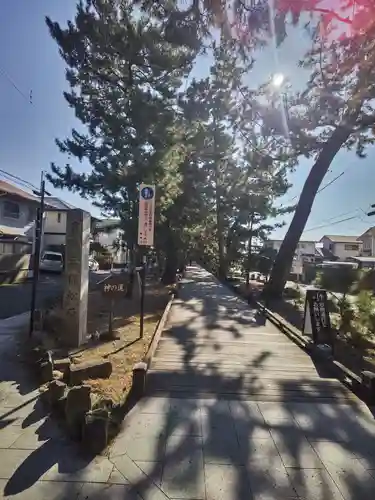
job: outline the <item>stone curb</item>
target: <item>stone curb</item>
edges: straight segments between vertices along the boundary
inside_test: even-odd
[[[131,391],[134,398],[139,399],[143,397],[145,391],[147,374],[151,362],[156,350],[166,323],[175,296],[173,293],[165,308],[156,328],[147,352],[142,361],[135,364],[133,368],[133,379]]]
[[[170,299],[167,304],[161,318],[160,319],[156,328],[152,339],[147,352],[143,359],[143,362],[146,363],[148,369],[151,363],[152,359],[154,355],[159,342],[160,338],[165,326],[173,301],[175,298],[175,294],[172,294]]]

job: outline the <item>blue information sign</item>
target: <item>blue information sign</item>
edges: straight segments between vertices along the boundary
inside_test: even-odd
[[[146,200],[151,200],[154,196],[154,190],[150,187],[144,187],[143,189],[142,187],[141,194],[142,198]]]

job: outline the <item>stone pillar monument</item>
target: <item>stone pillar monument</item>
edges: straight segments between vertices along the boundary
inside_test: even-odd
[[[89,278],[89,269],[88,265],[91,225],[91,218],[89,213],[79,209],[72,209],[67,212],[66,241],[65,264],[65,276],[63,306],[66,320],[65,327],[64,343],[71,347],[77,347],[86,342],[87,324],[87,313]]]

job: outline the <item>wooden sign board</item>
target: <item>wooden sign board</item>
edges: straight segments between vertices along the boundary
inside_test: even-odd
[[[128,286],[129,286],[129,277],[128,273],[122,273],[117,275],[117,274],[109,276],[106,280],[104,280],[100,283],[101,289],[103,296],[113,299],[118,298],[125,298]]]
[[[315,344],[329,344],[331,340],[331,327],[328,307],[327,294],[326,290],[316,289],[307,289],[306,292],[305,306],[303,326],[303,335],[312,336],[312,339]]]

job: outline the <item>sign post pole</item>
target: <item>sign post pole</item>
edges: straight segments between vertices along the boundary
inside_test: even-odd
[[[145,264],[143,264],[141,269],[140,272],[141,285],[140,304],[140,338],[143,338],[144,330],[144,311],[145,293],[145,289],[146,271]]]
[[[110,303],[109,322],[108,334],[111,339],[113,336],[113,316],[114,302],[113,298],[111,298]]]
[[[154,243],[154,229],[155,207],[155,185],[140,184],[139,208],[138,229],[138,245],[141,247],[152,247]],[[145,296],[146,274],[146,263],[142,262],[139,270],[140,286],[140,338],[143,338],[144,330],[144,310]]]

